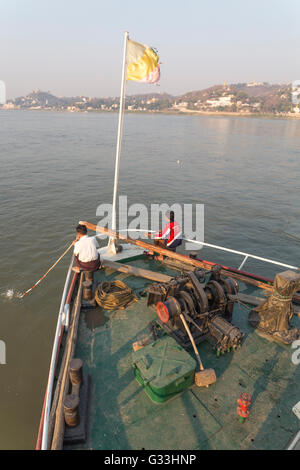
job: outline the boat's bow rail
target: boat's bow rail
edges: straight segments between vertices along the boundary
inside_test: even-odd
[[[41,419],[40,424],[36,448],[39,450],[46,450],[47,448],[49,419],[51,407],[53,387],[55,374],[60,346],[61,341],[64,329],[68,329],[70,307],[70,303],[77,276],[76,272],[71,283],[72,268],[74,263],[74,255],[72,255],[68,269],[64,286],[59,310],[55,335],[52,351],[49,374]]]
[[[242,262],[237,269],[242,270],[248,259],[252,259],[264,262],[269,264],[295,270],[299,268],[296,266],[290,265],[279,261],[273,260],[256,255],[228,248],[221,246],[203,242],[201,241],[189,239],[184,237],[181,239],[189,243],[195,244],[195,247],[200,245],[201,246],[214,249],[220,251],[227,252],[244,257]],[[145,232],[145,230],[137,229],[125,229],[120,231],[117,233],[126,232]],[[154,230],[148,232],[154,233]]]

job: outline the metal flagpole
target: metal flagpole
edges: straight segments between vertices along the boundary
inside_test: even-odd
[[[129,34],[126,30],[124,38],[123,63],[122,76],[121,86],[120,103],[119,115],[118,130],[117,144],[116,153],[115,172],[114,183],[113,202],[112,211],[112,230],[116,232],[116,211],[118,187],[119,172],[120,160],[122,137],[125,105],[125,96],[126,74],[127,47]],[[109,239],[108,249],[116,254],[115,238],[111,237]]]

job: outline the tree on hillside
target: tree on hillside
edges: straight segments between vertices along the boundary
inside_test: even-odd
[[[240,101],[244,101],[248,99],[249,98],[248,94],[242,91],[238,91],[238,93],[236,95],[237,100]]]

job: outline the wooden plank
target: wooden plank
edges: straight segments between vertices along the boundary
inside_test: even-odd
[[[133,275],[138,277],[142,277],[146,279],[152,280],[156,282],[169,282],[173,277],[164,274],[151,271],[140,268],[134,266],[116,262],[109,260],[102,260],[102,265],[107,268],[120,272]],[[231,295],[228,297],[232,300],[236,301],[240,300],[242,302],[247,303],[251,305],[256,306],[260,305],[267,298],[259,297],[240,293],[237,295]],[[294,312],[300,317],[300,307],[293,304]]]
[[[168,267],[171,269],[181,271],[193,271],[196,269],[195,267],[171,258],[167,257],[168,258],[164,258],[162,262],[163,263]]]
[[[106,268],[112,269],[119,272],[130,274],[157,282],[168,282],[171,280],[171,276],[148,270],[143,269],[135,266],[125,264],[112,261],[111,260],[103,259],[101,264]]]
[[[102,260],[102,265],[107,268],[120,272],[144,278],[158,282],[168,282],[173,278],[167,275],[144,269],[134,266],[116,262],[109,260]],[[265,298],[239,293],[238,295],[230,295],[229,298],[235,301],[241,300],[243,302],[248,303],[255,306],[260,305],[261,302],[265,300]]]

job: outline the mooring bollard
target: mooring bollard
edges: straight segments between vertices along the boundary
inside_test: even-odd
[[[82,360],[78,358],[71,359],[69,373],[70,381],[72,384],[73,385],[82,383],[82,370],[83,364]]]
[[[66,395],[64,402],[64,413],[65,423],[70,427],[75,427],[78,425],[79,421],[79,414],[78,410],[79,404],[79,397],[78,395],[68,394],[70,395]]]
[[[83,282],[83,293],[82,291],[83,299],[86,300],[92,300],[92,285],[93,285],[92,281],[88,280],[87,280]]]

